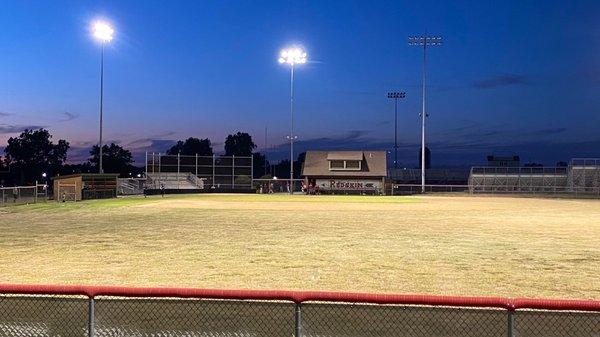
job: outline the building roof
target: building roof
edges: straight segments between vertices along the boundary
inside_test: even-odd
[[[327,152],[327,160],[362,160],[363,158],[363,151],[329,151],[331,152]]]
[[[106,178],[116,178],[120,175],[117,173],[101,173],[103,174],[97,173],[76,173],[74,174],[64,175],[60,175],[50,178],[53,180],[57,180],[70,178],[79,177],[85,178],[89,177]]]
[[[307,151],[304,163],[302,169],[302,176],[341,177],[385,177],[387,174],[387,160],[385,151]],[[329,170],[329,160],[362,160],[361,171],[344,170],[334,171]]]

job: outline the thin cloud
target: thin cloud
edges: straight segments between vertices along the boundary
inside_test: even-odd
[[[16,125],[0,124],[0,134],[11,134],[20,133],[27,129],[28,130],[34,130],[42,128],[44,128],[44,126],[36,125]]]
[[[563,127],[559,128],[552,128],[542,129],[534,131],[531,132],[532,135],[553,135],[562,133],[566,131],[567,129]]]
[[[513,74],[503,74],[501,75],[497,75],[484,79],[473,82],[473,87],[480,89],[491,89],[504,86],[525,85],[530,83],[529,78],[523,75]]]
[[[0,117],[6,117],[12,115],[12,114],[7,112],[1,111],[0,112]]]
[[[135,147],[143,147],[147,146],[155,141],[159,140],[163,138],[171,136],[175,134],[175,132],[171,131],[166,131],[166,132],[158,134],[152,135],[151,136],[133,140],[128,143],[128,146]],[[170,142],[176,142],[173,140],[166,140]]]
[[[60,114],[63,116],[63,119],[60,120],[60,122],[66,122],[71,121],[79,117],[77,114],[74,114],[66,111]]]

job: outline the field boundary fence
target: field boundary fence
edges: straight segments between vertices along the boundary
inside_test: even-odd
[[[444,185],[430,184],[425,186],[425,193],[469,193],[469,185],[454,185],[448,184]],[[418,184],[392,184],[391,189],[391,195],[407,195],[418,194],[422,193],[422,185]]]
[[[141,288],[119,287],[17,285],[0,285],[0,335],[5,336],[271,336],[443,336],[455,337],[472,336],[531,337],[535,336],[556,337],[560,336],[585,337],[597,336],[600,329],[600,301],[582,300],[553,300],[489,297],[467,297],[318,292],[251,290],[223,290],[176,288]]]
[[[47,185],[37,184],[33,186],[24,186],[4,187],[0,187],[0,207],[4,206],[26,204],[36,203],[40,202],[44,202],[48,200],[48,189]]]

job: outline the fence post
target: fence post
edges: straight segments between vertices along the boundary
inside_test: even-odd
[[[197,178],[198,174],[198,172],[197,174],[198,168],[198,155],[196,152],[195,157],[195,174]]]
[[[232,189],[236,188],[235,187],[235,155],[232,155]]]
[[[294,336],[297,337],[301,337],[302,333],[301,311],[301,305],[302,304],[298,303],[295,306],[295,313],[294,317],[295,325],[295,332]]]
[[[94,329],[95,321],[95,301],[93,297],[89,297],[89,303],[88,326],[88,337],[94,337],[95,333]]]
[[[509,309],[508,312],[508,332],[507,336],[510,337],[514,337],[516,336],[514,326],[514,313],[515,313],[514,309]]]
[[[177,155],[177,189],[179,189],[179,184],[180,176],[179,178],[180,172],[180,150]]]
[[[251,177],[250,177],[251,179],[250,188],[252,188],[254,187],[253,180],[254,182],[254,178],[253,173],[254,175],[253,160],[254,156],[252,154],[251,156],[251,167],[250,165],[251,169]],[[266,162],[266,159],[265,160]],[[265,169],[266,171],[266,168]]]
[[[212,187],[214,190],[215,186],[215,154],[213,154],[212,159]]]

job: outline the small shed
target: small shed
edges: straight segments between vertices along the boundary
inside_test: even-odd
[[[53,183],[54,199],[58,201],[76,201],[94,199],[116,198],[117,192],[117,180],[118,174],[79,173],[81,174],[75,174],[52,177]]]

